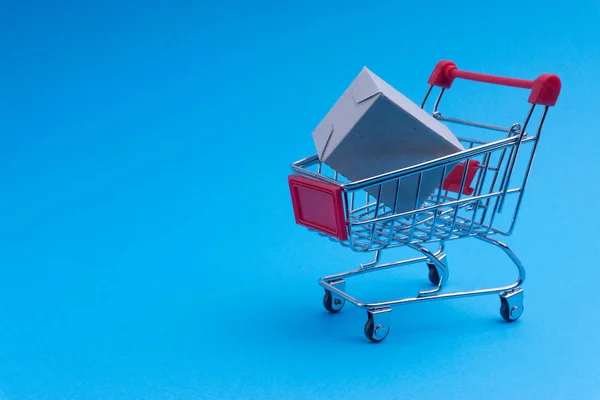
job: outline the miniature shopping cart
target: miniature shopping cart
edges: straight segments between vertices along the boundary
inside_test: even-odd
[[[338,313],[347,301],[367,311],[368,318],[363,331],[368,339],[377,342],[386,338],[390,328],[391,307],[402,304],[479,295],[498,294],[501,300],[500,315],[507,322],[518,320],[523,311],[523,284],[525,277],[524,267],[512,250],[494,237],[512,235],[548,108],[555,105],[561,89],[560,79],[554,74],[543,74],[534,80],[514,79],[463,71],[450,61],[441,61],[436,66],[428,82],[430,86],[421,105],[423,110],[435,87],[439,94],[433,108],[433,117],[442,122],[457,124],[469,129],[503,132],[500,139],[492,141],[458,137],[466,150],[418,165],[351,182],[329,168],[316,155],[293,163],[289,182],[296,223],[357,252],[374,252],[374,260],[351,271],[323,277],[318,283],[325,289],[323,304],[329,312]],[[443,116],[439,109],[443,95],[457,78],[526,89],[530,89],[529,109],[522,124],[516,122],[507,128]],[[444,292],[448,276],[448,264],[445,252],[445,241],[472,237],[501,248],[518,269],[518,279],[510,285],[457,292]],[[427,263],[432,289],[420,291],[415,297],[369,303],[361,301],[345,292],[345,279],[353,276],[419,262]],[[402,180],[416,179],[415,207],[407,211],[397,212],[396,204],[384,204],[380,199],[384,187],[394,186],[398,200]],[[382,250],[404,246],[421,253],[420,257],[389,263],[379,263]],[[439,185],[423,204],[420,191],[423,174],[441,170]],[[527,130],[531,121],[539,116],[539,122],[534,134]]]

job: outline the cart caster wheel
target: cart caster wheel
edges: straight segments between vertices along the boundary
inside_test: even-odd
[[[438,286],[440,282],[440,277],[436,267],[432,264],[431,263],[427,263],[427,265],[429,269],[429,274],[428,276],[430,281],[433,285]]]
[[[340,311],[343,307],[345,303],[345,300],[338,297],[334,297],[330,291],[326,290],[323,299],[323,304],[326,310],[332,313],[336,313]]]
[[[440,276],[440,273],[436,267],[431,261],[427,261],[427,265],[429,270],[429,274],[428,276],[431,283],[435,286],[439,287],[442,276]],[[441,263],[446,267],[443,272],[444,281],[448,280],[447,279],[448,272],[447,265],[448,267],[447,255],[442,253],[438,258]]]
[[[524,309],[523,302],[523,289],[517,289],[516,291],[510,292],[504,292],[500,293],[501,305],[500,310],[500,314],[505,321],[509,322],[513,322],[517,320],[522,314]]]
[[[383,309],[379,310],[368,311],[368,319],[364,327],[364,333],[367,338],[373,342],[380,342],[384,340],[388,335],[390,330],[389,322],[391,309]]]

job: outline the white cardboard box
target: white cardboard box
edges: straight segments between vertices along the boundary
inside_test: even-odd
[[[422,163],[463,150],[463,147],[448,128],[365,67],[338,100],[313,132],[313,138],[320,159],[349,180],[354,181]],[[439,184],[442,177],[442,167],[423,174],[419,199],[416,199],[418,180],[418,176],[403,178],[400,185],[400,193],[395,212],[402,212],[414,209],[415,205],[420,206]],[[381,202],[392,208],[395,200],[397,184],[393,182],[383,186]],[[371,195],[376,196],[378,191],[376,187],[368,190]]]

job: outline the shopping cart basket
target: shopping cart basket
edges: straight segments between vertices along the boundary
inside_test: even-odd
[[[436,66],[428,81],[430,86],[421,105],[423,109],[434,88],[439,92],[432,114],[437,120],[480,130],[492,130],[504,133],[500,139],[493,141],[459,138],[465,150],[418,165],[351,182],[326,166],[316,155],[293,163],[289,183],[296,222],[356,252],[374,252],[374,260],[354,270],[324,277],[318,282],[325,290],[323,301],[324,307],[333,314],[339,312],[347,301],[367,311],[368,318],[363,331],[368,339],[377,342],[386,338],[390,328],[391,307],[402,304],[479,295],[498,294],[501,300],[500,315],[508,322],[517,320],[523,312],[523,284],[525,277],[524,267],[512,250],[493,236],[508,236],[513,233],[542,129],[549,107],[555,105],[561,89],[560,79],[554,74],[543,74],[534,80],[514,79],[459,70],[451,61],[441,61]],[[443,116],[439,109],[444,92],[451,87],[456,78],[526,89],[530,89],[529,101],[530,106],[523,123],[515,123],[508,127],[497,126]],[[510,285],[466,291],[448,292],[443,291],[448,278],[448,264],[445,251],[445,242],[465,237],[472,237],[501,248],[518,269],[518,279]],[[427,263],[433,289],[420,291],[415,297],[369,303],[358,300],[345,291],[345,279],[353,276],[419,262]],[[396,204],[389,206],[380,201],[381,193],[392,185],[398,200],[402,180],[406,179],[416,180],[415,207],[410,211],[396,212]],[[421,257],[380,264],[381,250],[406,246],[420,253]],[[422,176],[434,170],[442,171],[439,185],[424,203],[419,203]],[[539,122],[534,134],[526,130],[535,116],[539,114]],[[524,160],[522,172],[515,174],[517,160]],[[434,243],[437,250],[431,250],[425,245]],[[513,200],[509,207],[506,200],[509,196]]]

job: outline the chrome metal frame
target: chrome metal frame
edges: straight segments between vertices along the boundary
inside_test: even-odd
[[[337,306],[333,308],[325,306],[333,312],[338,312],[346,301],[366,310],[369,318],[364,333],[373,341],[383,340],[389,332],[389,320],[391,307],[402,304],[470,296],[497,294],[501,297],[501,315],[508,321],[516,320],[523,311],[523,292],[521,287],[525,278],[525,269],[518,258],[507,245],[491,237],[495,235],[509,236],[513,233],[548,108],[543,108],[535,134],[530,136],[527,131],[537,106],[531,105],[522,124],[515,123],[508,127],[503,127],[443,116],[438,109],[445,91],[441,88],[431,115],[440,121],[485,130],[505,133],[506,137],[493,141],[459,138],[465,150],[432,161],[352,182],[332,171],[314,155],[291,164],[293,173],[333,184],[342,188],[349,239],[343,241],[320,232],[316,232],[357,252],[376,252],[372,262],[361,265],[358,269],[324,277],[318,281]],[[503,286],[446,293],[442,292],[449,277],[445,251],[446,242],[467,237],[473,237],[502,249],[517,268],[518,278],[513,283]],[[439,279],[433,290],[422,290],[414,297],[369,303],[364,302],[345,292],[345,279],[358,275],[422,262],[425,262],[438,273]],[[458,163],[467,163],[471,160],[479,160],[479,164],[472,195],[463,194],[468,168],[464,169],[459,192],[454,193],[442,189],[443,178]],[[414,210],[395,212],[402,180],[416,176],[417,182]],[[379,264],[381,251],[400,246],[407,246],[420,253],[420,257],[383,264]],[[422,205],[418,203],[423,173],[442,169],[440,185]],[[396,186],[396,201],[391,207],[380,201],[383,187],[390,184]],[[508,227],[503,228],[498,216],[508,211],[506,199],[515,196],[517,201],[510,207]],[[517,159],[526,161],[521,174],[516,174]],[[424,246],[429,243],[438,243],[438,251],[430,251]],[[433,89],[431,85],[421,105],[423,109]]]

